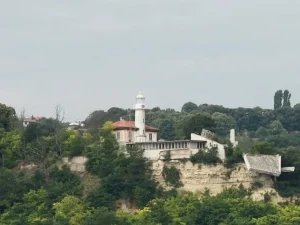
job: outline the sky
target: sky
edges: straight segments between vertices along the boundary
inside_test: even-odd
[[[0,102],[15,108],[18,114],[24,108],[26,115],[54,116],[56,104],[60,104],[64,110],[66,121],[83,120],[94,110],[106,110],[111,107],[132,108],[135,102],[135,96],[142,90],[149,108],[155,107],[180,109],[185,102],[191,101],[197,104],[217,104],[229,107],[255,107],[272,108],[274,92],[279,89],[287,89],[292,93],[291,102],[295,104],[300,102],[300,0],[253,0],[249,1],[233,0],[93,0],[86,1],[78,0],[53,0],[49,1],[31,0],[22,1],[10,0],[0,0]]]

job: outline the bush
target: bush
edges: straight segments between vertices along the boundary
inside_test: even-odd
[[[263,183],[262,183],[258,181],[254,181],[256,182],[252,183],[251,188],[251,190],[256,190],[263,187]]]
[[[180,181],[180,171],[176,168],[173,166],[169,167],[165,166],[164,165],[162,174],[165,181],[167,185],[170,185],[174,187],[178,187],[182,186],[182,183]]]
[[[266,203],[271,201],[271,195],[267,192],[265,193],[264,194],[264,202]]]
[[[190,160],[193,164],[200,163],[212,165],[215,165],[222,162],[218,157],[217,154],[217,148],[212,148],[210,149],[200,150],[195,154],[192,156],[191,156]]]
[[[245,188],[241,183],[238,188],[231,187],[229,188],[225,188],[220,194],[216,195],[223,198],[244,198],[251,195],[250,191]]]
[[[234,164],[243,162],[243,154],[242,150],[238,147],[234,149],[233,150],[232,146],[227,146],[229,147],[225,147],[226,157],[225,165],[228,169],[229,168],[233,167]]]
[[[171,155],[170,150],[165,152],[163,161],[168,162],[171,160]]]
[[[158,190],[157,196],[158,198],[167,199],[174,197],[176,197],[178,194],[177,190],[174,188],[170,190],[164,190],[161,186]]]
[[[274,155],[278,154],[278,150],[274,147],[272,143],[266,142],[260,142],[256,143],[253,147],[251,151],[252,154],[261,154]]]

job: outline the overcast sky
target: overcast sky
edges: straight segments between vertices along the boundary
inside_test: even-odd
[[[113,106],[128,108],[132,107],[135,101],[135,95],[141,90],[145,94],[148,107],[174,108],[179,110],[186,101],[192,101],[198,104],[219,104],[229,107],[250,107],[259,106],[272,109],[274,92],[279,89],[289,89],[292,94],[292,105],[300,101],[300,0],[252,0],[248,1],[234,0],[150,0],[93,0],[86,1],[78,0],[53,0],[49,1],[33,0],[20,1],[10,0],[0,0],[0,102],[15,107],[18,114],[24,107],[27,115],[52,116],[56,104],[61,104],[65,110],[67,120],[83,120],[94,110],[102,109],[106,110]]]

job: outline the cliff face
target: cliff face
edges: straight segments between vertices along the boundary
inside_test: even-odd
[[[204,165],[193,164],[189,161],[184,163],[177,161],[173,161],[166,163],[162,161],[153,161],[152,168],[154,177],[162,186],[167,188],[162,173],[164,165],[167,164],[168,166],[172,165],[180,170],[181,176],[181,181],[183,185],[180,189],[186,191],[196,192],[196,193],[205,191],[205,189],[209,189],[210,193],[213,195],[220,193],[225,188],[234,187],[238,187],[242,184],[246,188],[252,188],[253,190],[252,198],[255,200],[262,200],[265,192],[272,193],[272,200],[278,202],[284,201],[277,193],[273,187],[273,182],[272,177],[268,175],[260,174],[247,170],[244,164],[238,164],[232,169],[228,169],[221,165],[212,166]]]
[[[153,177],[166,189],[170,188],[165,183],[162,173],[164,165],[170,166],[172,165],[180,171],[181,175],[180,180],[183,185],[180,189],[186,191],[199,193],[205,191],[205,189],[209,189],[210,193],[214,195],[220,193],[225,188],[238,187],[242,184],[246,188],[252,188],[252,198],[255,200],[263,200],[266,192],[272,195],[272,201],[277,202],[282,202],[291,199],[284,199],[279,196],[273,187],[273,181],[271,176],[250,171],[248,171],[243,163],[237,165],[232,169],[228,169],[222,165],[211,166],[200,164],[202,165],[197,164],[193,165],[190,161],[185,162],[176,160],[173,160],[167,163],[161,160],[152,161]],[[79,157],[74,157],[71,159],[64,158],[62,162],[70,167],[71,171],[84,173],[85,169],[86,157],[81,156]]]

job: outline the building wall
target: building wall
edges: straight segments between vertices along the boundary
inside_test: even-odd
[[[200,140],[207,141],[206,146],[209,149],[215,147],[219,148],[218,149],[218,157],[223,161],[224,161],[226,157],[225,153],[225,149],[224,145],[217,142],[204,137],[193,133],[191,133],[191,140]]]
[[[192,150],[188,149],[184,149],[168,150],[164,150],[159,149],[155,150],[145,150],[144,153],[144,157],[149,159],[150,160],[159,160],[164,159],[164,155],[165,155],[167,151],[170,151],[171,158],[172,160],[185,159],[185,158],[187,159],[189,158],[194,154]]]
[[[135,141],[136,131],[124,130],[117,130],[115,131],[114,132],[114,133],[118,142],[123,143],[128,143],[129,141],[130,136],[130,132],[132,133],[131,142],[134,142]]]
[[[118,142],[123,143],[128,143],[129,141],[130,131],[128,130],[116,130],[118,131],[114,131],[114,133]],[[145,132],[146,136],[145,141],[148,142],[152,142],[150,141],[157,142],[157,132]],[[136,131],[131,131],[132,133],[132,138],[131,142],[136,142],[136,140],[135,139],[138,134],[138,132]],[[152,134],[152,140],[150,140],[149,135],[150,134]]]
[[[150,141],[154,142],[157,142],[157,132],[146,132],[146,142],[152,142]],[[152,139],[151,141],[149,137],[150,133],[152,135]]]

